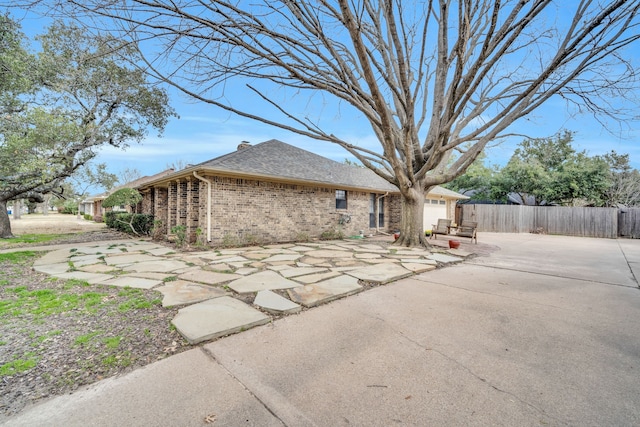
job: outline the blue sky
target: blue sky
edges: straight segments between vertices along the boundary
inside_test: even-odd
[[[248,141],[254,144],[271,139],[276,139],[341,162],[346,159],[355,160],[339,146],[322,141],[317,141],[233,115],[216,107],[190,101],[174,91],[170,91],[172,103],[180,117],[171,120],[161,138],[150,133],[143,143],[130,146],[126,151],[109,147],[102,150],[97,159],[108,164],[113,172],[127,168],[137,168],[144,175],[150,175],[165,169],[166,165],[179,161],[183,163],[194,164],[234,151],[241,141]],[[514,126],[513,131],[532,137],[548,137],[564,129],[575,131],[574,148],[587,151],[591,155],[603,154],[613,150],[619,153],[628,153],[633,167],[640,169],[640,123],[636,125],[623,139],[612,135],[591,116],[570,117],[563,105],[554,105],[553,99],[547,106]],[[344,121],[335,123],[336,132],[344,139],[361,146],[375,149],[380,146],[365,121],[355,123],[351,120]],[[488,164],[504,165],[510,158],[515,148],[524,138],[516,136],[486,150]]]
[[[255,144],[271,139],[277,139],[338,161],[355,160],[339,146],[322,141],[317,141],[233,115],[219,108],[189,100],[175,90],[170,88],[170,101],[180,118],[172,118],[160,139],[152,131],[141,144],[133,144],[125,151],[109,147],[101,150],[95,161],[107,163],[109,170],[116,173],[127,168],[138,169],[142,175],[152,175],[165,169],[170,163],[195,164],[234,151],[241,141],[248,141]],[[633,167],[640,169],[640,122],[629,124],[630,132],[626,127],[621,131],[622,137],[615,137],[591,116],[572,117],[560,101],[551,99],[547,104],[530,116],[516,123],[510,131],[532,137],[549,137],[564,129],[576,132],[574,139],[574,148],[587,151],[589,155],[603,154],[612,150],[622,153],[628,153]],[[350,142],[364,147],[380,151],[378,144],[366,121],[347,116],[341,117],[331,108],[322,108],[323,120],[331,124],[333,133]],[[486,150],[488,164],[504,165],[512,154],[516,146],[524,137],[516,136]],[[42,33],[49,20],[11,10],[15,18],[27,18],[22,20],[23,31],[29,37]],[[246,97],[246,91],[227,95]],[[616,123],[610,123],[612,130],[621,127]]]

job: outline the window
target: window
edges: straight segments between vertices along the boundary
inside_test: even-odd
[[[336,190],[336,209],[347,209],[347,192],[344,190]]]
[[[370,196],[369,217],[369,228],[376,228],[376,212],[378,216],[377,227],[384,227],[384,198],[380,197],[380,199],[377,194],[371,192]]]

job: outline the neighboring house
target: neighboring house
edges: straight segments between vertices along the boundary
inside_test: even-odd
[[[81,214],[90,214],[95,222],[102,222],[105,210],[102,206],[102,201],[115,191],[124,188],[137,188],[146,183],[171,174],[175,171],[171,168],[159,173],[149,176],[145,176],[116,187],[106,192],[96,195],[91,196],[81,202],[79,208]],[[111,210],[118,211],[126,211],[128,207],[122,206],[118,207],[115,207]]]
[[[439,218],[455,220],[455,211],[458,200],[464,199],[468,199],[469,197],[443,187],[435,186],[425,197],[425,205],[423,215],[423,225],[425,230],[431,230]]]
[[[242,244],[296,241],[334,235],[339,231],[345,236],[374,234],[378,231],[390,233],[398,229],[400,224],[400,195],[398,189],[368,169],[348,165],[334,161],[276,140],[271,140],[255,145],[242,142],[236,151],[181,170],[172,174],[151,180],[137,187],[143,196],[142,213],[153,214],[163,234],[170,235],[174,226],[185,226],[189,241],[193,242],[198,235],[215,245],[226,243]],[[443,213],[440,200],[444,200],[448,217],[454,217],[451,201],[465,196],[437,187],[429,194],[437,199],[437,213]]]

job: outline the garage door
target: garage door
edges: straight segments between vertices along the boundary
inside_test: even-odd
[[[447,218],[447,209],[446,200],[438,199],[428,199],[428,197],[425,201],[423,216],[423,226],[424,230],[428,230],[432,229],[434,224],[437,224],[437,219],[443,219]]]

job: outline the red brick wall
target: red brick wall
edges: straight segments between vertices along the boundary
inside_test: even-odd
[[[318,238],[324,233],[340,232],[346,237],[358,234],[361,230],[366,234],[374,233],[375,229],[369,229],[369,214],[370,192],[347,191],[347,210],[338,210],[335,206],[335,188],[327,188],[211,176],[206,176],[212,183],[211,230],[212,245],[242,245],[297,241]],[[171,182],[166,190],[161,188],[154,189],[153,215],[167,224],[166,233],[175,225],[186,225],[190,243],[195,241],[197,234],[206,236],[207,218],[207,184],[194,179]],[[391,195],[385,198],[385,224],[380,230],[385,231],[394,230],[394,221],[399,225],[399,215],[394,214],[396,201]],[[339,224],[340,215],[349,215],[351,222]],[[150,203],[144,203],[146,213]]]

